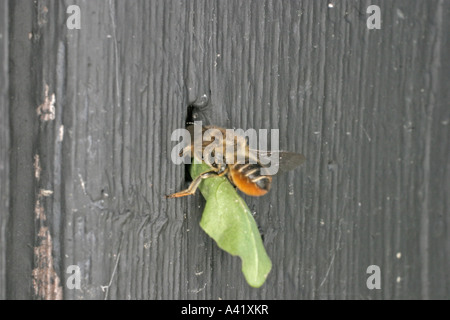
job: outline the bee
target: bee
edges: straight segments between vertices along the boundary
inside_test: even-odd
[[[195,193],[202,180],[216,176],[226,176],[231,183],[242,192],[250,196],[262,196],[268,193],[271,187],[272,179],[272,175],[265,173],[266,165],[262,164],[261,159],[268,156],[268,154],[276,154],[279,160],[277,164],[282,172],[294,169],[305,161],[305,157],[298,153],[278,151],[272,152],[256,150],[250,148],[245,137],[238,135],[227,136],[226,129],[214,126],[201,126],[201,133],[200,140],[195,141],[194,129],[197,124],[187,126],[187,129],[191,135],[191,144],[180,151],[180,156],[184,155],[190,152],[193,157],[202,162],[201,155],[208,147],[211,151],[208,157],[202,160],[212,169],[201,174],[195,179],[191,183],[187,189],[170,195],[166,195],[166,198],[176,198],[191,195]],[[209,141],[201,139],[209,129],[215,129],[225,138],[218,140]],[[194,146],[201,146],[202,153],[196,153]],[[233,148],[227,149],[227,144],[232,145]],[[216,143],[216,148],[211,148]]]

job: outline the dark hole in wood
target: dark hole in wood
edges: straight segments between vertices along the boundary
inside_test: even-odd
[[[209,109],[210,109],[209,104],[209,97],[211,96],[211,92],[209,95],[204,94],[198,98],[187,107],[187,115],[185,121],[185,128],[189,125],[194,123],[194,121],[201,121],[204,126],[209,124],[208,120],[208,116],[206,114]],[[192,180],[191,175],[190,177],[189,170],[190,164],[185,164],[185,182],[191,182]]]
[[[193,105],[189,105],[187,109],[187,114],[185,122],[185,127],[186,127],[194,122],[194,115],[197,114],[198,111],[195,109],[199,108]],[[191,175],[190,177],[189,170],[190,164],[185,164],[185,182],[191,182],[192,180]]]

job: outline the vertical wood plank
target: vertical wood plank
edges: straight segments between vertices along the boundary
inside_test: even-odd
[[[9,81],[8,76],[8,43],[9,45],[8,5],[8,1],[3,1],[0,5],[0,83],[0,170],[0,300],[6,299],[6,233],[9,216],[9,158],[10,144],[8,96]]]
[[[32,42],[29,36],[32,32],[33,10],[28,1],[9,2],[10,31],[9,36],[9,55],[10,59],[9,68],[9,99],[11,152],[10,173],[10,217],[7,229],[6,264],[6,299],[29,299],[33,297],[31,279],[33,264],[34,222],[34,204],[35,186],[34,182],[33,153],[35,146],[33,139],[36,133],[36,118],[35,89],[30,72],[32,68]]]

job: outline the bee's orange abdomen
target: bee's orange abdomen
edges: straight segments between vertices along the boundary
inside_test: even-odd
[[[251,181],[250,179],[240,172],[236,170],[230,170],[230,173],[232,180],[236,187],[246,194],[252,196],[260,196],[265,195],[268,191],[268,189],[264,189],[260,188],[257,184]]]

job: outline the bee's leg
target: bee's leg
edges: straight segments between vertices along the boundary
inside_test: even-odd
[[[180,151],[179,154],[180,157],[192,152],[192,145],[189,145],[187,146]],[[192,158],[192,153],[191,156]]]
[[[220,167],[218,173],[217,171],[218,176],[223,176],[227,174],[228,174],[229,169],[228,166],[225,165],[225,166]]]
[[[182,149],[179,153],[179,156],[182,157],[187,156],[189,153],[190,158],[195,158],[198,162],[202,162],[203,161],[202,157],[202,153],[195,152],[194,146],[191,144]]]
[[[217,176],[219,175],[217,172],[213,171],[207,171],[209,172],[205,172],[200,175],[194,180],[192,182],[187,189],[173,194],[167,195],[166,194],[166,198],[176,198],[191,195],[193,195],[200,184],[202,180],[213,176]]]

